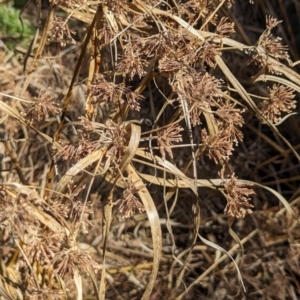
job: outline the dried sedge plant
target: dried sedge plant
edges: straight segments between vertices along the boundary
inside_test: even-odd
[[[72,36],[73,34],[73,36],[77,33],[74,31],[70,30],[67,22],[68,20],[60,17],[54,16],[52,23],[52,26],[50,30],[51,34],[51,36],[54,40],[60,42],[61,47],[65,47],[68,44],[76,44],[76,42]]]
[[[137,187],[136,184],[138,182],[132,183],[134,182],[129,182],[126,189],[125,189],[123,193],[123,197],[115,202],[115,205],[119,205],[119,212],[123,218],[128,218],[134,215],[136,212],[141,213],[145,211],[145,209],[138,199],[134,194],[136,194],[141,187]]]
[[[252,213],[251,208],[255,207],[249,203],[250,198],[248,197],[256,193],[250,188],[245,186],[245,185],[238,181],[234,174],[232,174],[231,178],[227,180],[224,180],[224,188],[223,192],[227,200],[227,204],[224,211],[228,215],[239,218],[244,218],[247,213]]]
[[[39,96],[35,99],[36,103],[32,104],[30,108],[26,109],[26,111],[21,113],[30,123],[34,123],[34,121],[41,121],[43,120],[48,121],[49,119],[49,113],[51,113],[55,115],[60,113],[62,111],[61,110],[55,102],[55,96],[51,93],[51,89],[49,88],[45,90],[40,91]]]
[[[112,122],[110,122],[108,128],[107,126],[106,132],[110,138],[112,142],[107,152],[107,156],[110,160],[112,164],[111,166],[114,167],[118,168],[123,157],[126,143],[127,140],[126,137],[127,132],[125,126],[121,125],[120,126]]]
[[[244,138],[240,129],[244,122],[242,114],[245,110],[236,106],[236,103],[224,99],[225,88],[223,79],[215,77],[207,71],[207,67],[214,68],[216,64],[215,57],[221,54],[220,47],[213,37],[202,41],[191,35],[183,35],[177,30],[168,30],[162,25],[163,30],[156,34],[147,36],[142,36],[131,30],[125,31],[122,43],[122,53],[115,62],[116,70],[121,72],[126,79],[142,78],[146,73],[145,69],[152,58],[156,57],[159,72],[167,78],[174,94],[170,102],[183,101],[187,103],[192,126],[202,125],[201,118],[203,113],[210,114],[215,118],[220,131],[214,135],[209,134],[206,128],[201,128],[202,149],[215,163],[228,162],[237,144]],[[106,129],[99,132],[98,140],[91,140],[91,134],[87,131],[78,130],[78,139],[75,145],[63,140],[60,141],[62,148],[56,153],[56,158],[71,159],[79,160],[94,151],[104,146],[108,148],[106,156],[116,168],[119,164],[123,155],[127,137],[125,128],[111,121]],[[90,96],[90,105],[113,104],[128,105],[131,110],[140,111],[143,96],[135,92],[123,82],[116,83],[104,75],[97,74],[86,91]],[[269,16],[266,19],[267,27],[252,50],[252,61],[261,66],[263,72],[274,72],[272,65],[269,61],[269,57],[290,62],[286,47],[280,44],[280,38],[272,36],[271,30],[281,22]],[[270,92],[270,96],[262,105],[262,111],[265,118],[272,122],[278,122],[282,112],[290,112],[295,106],[293,99],[292,90],[274,85]],[[204,20],[215,10],[213,1],[203,2],[188,1],[177,5],[177,11],[187,16],[189,22],[193,24],[197,21]],[[173,159],[172,147],[174,142],[181,142],[182,138],[180,133],[183,129],[179,126],[169,126],[165,131],[158,131],[158,145],[162,158],[166,160],[166,153]],[[65,21],[57,17],[53,19],[52,35],[62,43],[73,42],[71,36],[72,32],[68,28]],[[221,38],[229,35],[234,32],[234,24],[223,16],[218,22],[215,14],[209,22],[215,26],[216,36]],[[114,35],[114,31],[109,20],[104,20],[103,27],[98,31],[94,43],[102,47],[109,44]],[[112,1],[107,4],[112,13],[118,13],[134,23],[139,20],[131,13],[127,15],[128,4],[122,1]],[[172,24],[171,20],[160,18],[159,23]],[[236,189],[232,189],[231,196],[227,195],[231,204],[234,198],[232,194]],[[32,118],[33,109],[26,114],[26,118]],[[228,1],[228,6],[232,5],[233,1]],[[147,24],[142,19],[139,24]],[[158,7],[162,6],[166,9],[163,4],[155,5]],[[47,112],[43,105],[45,116]],[[240,212],[235,215],[241,217]],[[147,4],[154,5],[151,1]],[[58,112],[52,107],[53,112]],[[41,116],[41,111],[36,113]],[[182,107],[182,116],[184,111]]]
[[[277,26],[282,21],[278,21],[275,17],[267,16],[266,21],[267,28],[260,37],[255,47],[252,49],[253,53],[252,59],[249,63],[253,62],[261,67],[260,74],[273,73],[281,76],[281,73],[274,69],[274,65],[270,62],[270,58],[274,58],[278,61],[278,65],[280,64],[280,60],[285,60],[291,65],[292,63],[289,56],[287,46],[282,45],[281,42],[282,39],[279,37],[274,37],[270,31]]]
[[[2,238],[6,245],[11,245],[9,252],[11,252],[16,241],[20,241],[22,248],[22,254],[19,260],[19,267],[26,279],[25,299],[49,299],[50,294],[53,299],[60,299],[62,290],[51,288],[51,292],[48,290],[52,284],[44,285],[40,282],[46,280],[46,282],[57,284],[57,275],[66,278],[66,276],[74,276],[74,272],[79,272],[86,271],[88,274],[92,268],[96,273],[100,267],[94,260],[89,253],[83,251],[77,247],[76,239],[73,235],[81,228],[81,234],[87,234],[87,227],[90,227],[89,217],[91,213],[88,202],[85,206],[78,198],[79,193],[84,189],[84,186],[78,187],[71,182],[68,186],[69,192],[63,196],[56,198],[52,198],[47,204],[33,189],[29,192],[16,194],[8,189],[2,189],[0,192],[0,202],[1,220],[0,227],[3,233]],[[70,233],[68,230],[54,231],[47,226],[43,226],[40,222],[44,221],[47,214],[51,223],[57,220],[64,220],[65,224],[69,223]],[[38,266],[34,273],[32,273],[32,267]],[[35,278],[38,275],[40,279]],[[44,276],[48,275],[45,280]]]
[[[281,118],[282,113],[288,113],[292,112],[292,110],[296,108],[296,100],[294,100],[295,96],[294,91],[290,88],[281,85],[275,84],[270,88],[268,88],[269,92],[269,97],[261,103],[261,108],[262,112],[265,119],[273,123],[277,123]],[[265,122],[265,120],[262,121]]]
[[[171,148],[174,142],[178,143],[182,141],[182,136],[180,132],[184,129],[178,125],[172,125],[167,128],[167,129],[160,131],[158,131],[158,139],[157,139],[159,147],[160,152],[163,159],[167,158],[166,157],[166,153],[171,157],[169,158],[174,159],[173,155],[172,150]]]
[[[119,101],[121,105],[126,101],[132,110],[140,111],[140,101],[143,100],[143,96],[136,93],[122,83],[120,84],[116,84],[112,82],[107,81],[103,75],[97,75],[96,79],[93,82],[90,87],[88,92],[89,92],[92,98],[91,103],[95,105],[97,103],[101,104],[103,103],[107,103]]]
[[[198,159],[208,157],[216,166],[223,184],[221,190],[227,200],[224,213],[234,217],[243,218],[252,211],[253,205],[249,203],[254,192],[251,186],[244,185],[227,166],[236,146],[243,140],[242,128],[244,124],[243,114],[246,110],[234,97],[226,84],[226,75],[222,78],[216,70],[217,60],[222,54],[221,40],[234,32],[234,24],[214,13],[218,1],[203,1],[193,0],[180,2],[174,4],[148,0],[143,3],[119,0],[101,2],[102,16],[103,27],[96,30],[91,44],[99,51],[100,70],[105,70],[100,74],[93,74],[87,88],[88,104],[97,108],[105,105],[118,109],[111,112],[105,125],[81,116],[80,122],[74,122],[77,136],[75,141],[60,139],[56,150],[55,159],[79,161],[99,149],[103,150],[103,159],[101,167],[105,165],[107,173],[114,176],[127,176],[120,172],[120,166],[129,142],[130,134],[126,122],[131,122],[131,116],[148,111],[147,102],[142,92],[150,81],[157,87],[162,82],[171,92],[163,97],[174,110],[172,122],[165,124],[165,120],[158,118],[155,129],[158,147],[157,153],[164,161],[169,158],[175,164],[177,159],[172,150],[175,143],[186,142],[182,131],[198,133],[199,151]],[[100,268],[90,254],[78,248],[76,241],[78,234],[87,234],[90,226],[91,203],[82,201],[79,196],[86,186],[70,182],[64,194],[53,195],[49,198],[42,199],[34,193],[26,196],[20,192],[12,196],[13,192],[4,189],[0,190],[0,228],[3,234],[3,241],[8,243],[12,249],[16,248],[16,240],[22,241],[22,266],[27,277],[26,298],[33,299],[59,298],[60,292],[42,285],[31,273],[32,267],[37,265],[36,275],[44,281],[43,272],[38,267],[47,271],[49,283],[57,287],[62,277],[67,279],[82,271],[89,273],[92,268],[95,272]],[[266,17],[267,27],[255,46],[251,48],[252,62],[261,67],[261,74],[274,73],[274,58],[278,63],[285,61],[291,64],[286,47],[281,45],[280,37],[273,37],[271,30],[280,23],[272,17]],[[269,90],[269,97],[261,103],[262,116],[271,122],[278,122],[282,113],[289,113],[296,106],[293,91],[289,88],[274,84]],[[47,121],[50,114],[58,114],[62,111],[55,103],[55,98],[49,89],[40,93],[34,105],[21,114],[31,123],[35,121]],[[127,179],[122,197],[113,202],[118,205],[118,213],[124,218],[129,218],[135,214],[144,212],[145,208],[136,195],[142,187],[136,187],[137,183]],[[52,20],[51,35],[64,46],[68,43],[74,43],[73,33],[68,27],[66,20],[56,17]],[[66,229],[56,233],[41,222],[42,218],[33,218],[33,206]],[[194,28],[204,30],[213,29],[213,35],[202,40],[189,29]],[[57,6],[78,8],[79,2],[55,1]],[[110,63],[101,58],[109,47],[112,52]],[[143,140],[154,137],[147,132]],[[87,4],[88,8],[95,9],[92,2]],[[161,106],[161,98],[153,105]],[[183,29],[182,22],[188,22],[188,26]],[[120,33],[116,33],[119,28],[126,28]],[[208,122],[214,125],[214,133]],[[227,1],[229,7],[234,1]],[[191,121],[186,123],[181,120]]]

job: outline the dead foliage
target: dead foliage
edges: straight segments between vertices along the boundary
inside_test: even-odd
[[[295,29],[299,24],[299,1],[209,1],[191,0],[187,1],[121,0],[101,1],[53,0],[44,6],[41,15],[30,2],[23,12],[42,25],[26,51],[17,47],[15,53],[0,45],[1,62],[0,69],[0,139],[0,236],[1,242],[0,299],[138,299],[300,299],[299,277],[299,199],[299,152],[300,130],[297,108],[300,86],[297,64],[299,47]]]

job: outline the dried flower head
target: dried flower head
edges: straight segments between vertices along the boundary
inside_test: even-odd
[[[214,136],[212,136],[208,135],[206,129],[202,129],[201,131],[201,135],[203,143],[208,152],[208,155],[210,159],[214,159],[215,163],[219,163],[221,161],[228,161],[232,153],[233,149],[233,143],[225,130],[223,130]]]
[[[137,197],[133,195],[138,192],[138,190],[142,187],[136,187],[136,182],[134,183],[130,182],[126,190],[124,190],[122,199],[117,200],[116,204],[120,203],[119,206],[119,211],[123,218],[128,218],[132,216],[137,210],[140,214],[141,213],[145,211],[144,207],[140,202]]]
[[[112,142],[110,147],[106,155],[115,165],[116,166],[118,166],[123,156],[126,143],[126,136],[127,132],[125,126],[121,125],[120,126],[111,121],[108,125],[106,131],[107,136],[109,136]]]
[[[82,116],[78,118],[81,122],[82,126],[83,126],[85,131],[90,132],[96,131],[95,130],[95,124],[89,120],[89,119]]]
[[[219,101],[222,97],[221,88],[222,84],[222,80],[218,79],[211,75],[206,72],[204,74],[198,73],[190,69],[183,69],[175,74],[175,79],[172,85],[174,91],[181,95],[181,98],[187,101],[190,112],[192,124],[195,126],[201,124],[199,117],[204,112],[211,112],[211,106],[214,105],[214,101]]]
[[[251,207],[252,209],[253,205],[248,202],[250,200],[249,196],[255,194],[254,190],[248,188],[242,183],[238,181],[233,173],[229,180],[225,180],[224,187],[224,193],[227,200],[227,204],[224,211],[228,215],[239,218],[244,218],[247,213],[252,213]]]
[[[215,58],[218,55],[222,55],[218,45],[212,40],[209,40],[204,43],[198,39],[199,40],[193,41],[191,41],[190,45],[188,45],[189,50],[190,50],[188,54],[182,59],[184,60],[186,65],[190,65],[203,66],[203,62],[207,64],[208,66],[213,67],[216,65]]]
[[[54,149],[52,150],[56,151],[55,155],[54,156],[55,161],[56,161],[60,158],[64,159],[62,160],[66,160],[73,159],[75,156],[76,149],[75,147],[72,143],[67,140],[66,140],[61,139],[57,142],[62,146],[60,150]]]
[[[104,25],[98,32],[98,34],[96,40],[97,44],[101,45],[107,45],[111,42],[110,41],[114,36],[113,32],[110,26]]]
[[[144,69],[144,65],[146,62],[146,60],[139,58],[141,57],[130,55],[132,56],[127,55],[129,56],[122,56],[119,61],[116,67],[116,69],[122,72],[124,76],[128,75],[130,80],[132,80],[135,75],[136,75],[140,78],[146,74],[146,73]]]
[[[54,102],[55,97],[51,92],[51,88],[46,89],[48,90],[42,90],[37,98],[35,98],[36,102],[25,112],[20,113],[32,123],[36,120],[39,121],[44,120],[48,121],[49,119],[49,113],[57,114],[61,112],[61,110]]]
[[[136,56],[141,56],[147,58],[153,57],[155,55],[162,56],[167,53],[176,49],[178,44],[178,40],[177,36],[172,33],[168,31],[167,32],[162,32],[157,35],[153,35],[146,39],[144,39],[139,36],[132,36],[132,40],[131,49],[132,53]]]
[[[80,228],[83,235],[84,234],[88,234],[88,227],[92,226],[91,222],[89,221],[89,217],[92,213],[92,211],[90,208],[91,204],[92,203],[88,202],[84,205],[79,199],[78,201],[72,201],[71,206],[70,215],[69,217],[72,223],[72,228],[76,229]]]
[[[235,108],[236,104],[235,103],[231,103],[225,102],[227,103],[222,103],[218,108],[215,113],[217,116],[223,123],[228,124],[234,125],[239,127],[243,127],[244,121],[242,114],[245,110],[246,109]]]
[[[269,92],[269,96],[268,99],[263,101],[262,106],[262,112],[264,117],[271,122],[276,123],[281,119],[281,113],[289,113],[296,108],[296,100],[294,100],[295,95],[292,89],[282,85],[274,84],[272,88],[268,88]],[[264,119],[263,122],[267,122]]]
[[[236,127],[230,124],[231,125],[227,125],[223,130],[223,135],[228,137],[228,141],[237,146],[239,142],[243,141],[243,133]]]
[[[140,106],[139,102],[144,99],[144,97],[133,91],[123,83],[117,84],[110,82],[105,79],[103,75],[98,75],[94,81],[90,86],[89,91],[92,97],[91,104],[99,103],[118,102],[122,104],[125,100],[132,110],[140,111]]]
[[[108,3],[106,4],[108,7],[113,13],[118,15],[124,12],[124,11],[128,11],[127,2],[128,1],[120,0],[111,0],[106,2]]]
[[[80,130],[77,131],[78,135],[78,139],[76,143],[73,143],[69,141],[61,139],[57,142],[62,146],[60,150],[54,149],[56,151],[55,156],[54,155],[55,160],[61,158],[64,160],[70,160],[74,159],[77,161],[85,157],[94,151],[98,149],[101,145],[101,144],[98,140],[94,141],[91,141],[89,134]]]
[[[89,273],[89,266],[97,272],[100,268],[100,267],[88,252],[80,250],[76,248],[69,249],[65,248],[60,251],[51,262],[54,268],[54,271],[61,276],[65,275],[66,273],[71,275],[73,277],[75,271],[78,271],[80,273],[84,272]]]
[[[113,101],[115,99],[120,99],[123,91],[122,86],[117,85],[112,82],[107,81],[103,75],[98,74],[95,79],[90,86],[89,91],[92,97],[91,103],[93,104],[98,103],[105,103]]]
[[[25,233],[27,233],[32,221],[32,216],[30,208],[27,204],[31,201],[26,195],[18,194],[15,200],[12,197],[8,196],[7,191],[3,191],[4,194],[6,194],[4,199],[1,196],[0,207],[1,216],[0,223],[0,228],[10,233],[13,232],[20,237],[24,237]]]
[[[219,107],[215,112],[216,116],[218,117],[218,121],[219,127],[223,129],[223,135],[228,136],[228,140],[233,143],[238,144],[238,142],[243,140],[243,136],[242,132],[236,127],[242,127],[244,123],[244,118],[243,120],[242,114],[244,111],[244,109],[235,108],[235,104],[229,103],[222,103]]]
[[[78,136],[78,140],[76,144],[76,147],[74,155],[75,160],[77,160],[77,161],[87,156],[91,153],[98,149],[101,147],[101,143],[97,140],[95,141],[91,140],[90,135],[87,133],[83,131],[79,130],[77,130]]]
[[[188,16],[188,19],[189,23],[194,22],[197,18],[204,19],[209,15],[211,14],[213,10],[213,5],[212,7],[211,1],[200,1],[190,0],[181,4],[180,5],[184,13]],[[210,21],[213,22],[213,20]]]
[[[136,111],[140,111],[140,103],[143,99],[144,101],[144,96],[141,95],[137,93],[130,90],[130,88],[126,88],[125,90],[124,88],[124,97],[127,103],[130,108],[131,109]]]
[[[76,41],[72,38],[74,37],[71,36],[76,34],[76,32],[70,30],[67,23],[67,20],[62,19],[64,18],[54,16],[52,25],[50,31],[51,29],[51,34],[54,39],[60,42],[61,46],[64,47],[65,47],[67,43],[74,44],[76,44]]]
[[[281,22],[274,18],[267,16],[266,20],[267,28],[260,37],[257,43],[255,48],[253,50],[253,55],[252,59],[249,63],[253,62],[258,65],[262,67],[263,73],[268,72],[272,73],[279,74],[274,68],[274,66],[269,60],[269,56],[277,60],[286,60],[290,64],[292,64],[290,57],[288,53],[288,47],[281,44],[281,37],[274,37],[270,31]]]
[[[228,18],[226,17],[222,17],[219,23],[216,28],[216,33],[222,36],[225,36],[229,34],[229,33],[233,33],[235,32],[234,27],[234,23],[228,22]]]
[[[183,64],[180,60],[176,59],[172,59],[167,57],[168,56],[164,56],[163,58],[159,60],[159,68],[160,72],[176,72],[182,69],[183,65]]]
[[[62,233],[56,233],[49,231],[45,231],[43,233],[39,233],[33,234],[33,231],[29,236],[28,242],[24,246],[24,252],[29,261],[34,262],[44,263],[49,265],[51,261],[60,250],[62,244],[65,237]]]
[[[271,30],[272,29],[274,28],[283,21],[279,20],[279,21],[275,18],[269,15],[270,16],[266,16],[266,25],[267,29]]]
[[[173,142],[181,142],[182,140],[182,136],[180,132],[184,130],[183,129],[182,127],[178,125],[172,125],[167,128],[167,129],[160,131],[158,131],[158,141],[159,149],[163,159],[165,159],[166,155],[166,151],[173,160],[173,154],[171,148],[173,144]]]
[[[77,200],[79,193],[83,191],[86,185],[80,185],[78,186],[71,181],[68,184],[68,191],[65,195],[60,201],[63,202],[65,209],[67,208],[68,210],[66,218],[70,220],[72,225],[72,228],[76,229],[81,227],[83,235],[88,232],[87,228],[92,225],[88,219],[92,212],[90,208],[91,204],[90,202],[84,203],[80,200]]]

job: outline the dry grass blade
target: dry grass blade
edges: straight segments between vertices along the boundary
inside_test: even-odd
[[[20,97],[21,97],[26,90],[31,80],[33,74],[36,68],[38,59],[41,56],[45,46],[47,39],[48,32],[50,25],[50,23],[53,17],[53,10],[54,8],[52,4],[51,3],[49,11],[42,35],[40,42],[35,54],[33,62],[32,62],[28,72],[28,74],[24,83]]]
[[[103,236],[103,252],[102,256],[103,260],[102,265],[103,266],[101,274],[101,278],[99,287],[98,292],[98,296],[100,300],[105,300],[106,298],[105,293],[106,295],[106,260],[107,262],[106,254],[106,250],[108,237],[112,219],[112,200],[113,196],[112,191],[108,196],[106,202],[104,203],[103,210],[103,222],[102,220],[103,226],[102,234]]]
[[[186,183],[193,180],[191,179],[184,180],[182,179],[175,179],[163,178],[147,174],[142,173],[138,173],[140,177],[149,182],[155,184],[159,186],[164,186],[172,188],[190,188],[191,183]],[[208,180],[204,179],[198,179],[197,182],[197,186],[200,187],[205,187],[216,188],[222,185],[222,183],[221,179],[212,179]]]
[[[83,298],[83,293],[82,282],[82,278],[79,272],[77,271],[79,270],[75,270],[74,273],[74,277],[73,277],[75,285],[76,285],[77,293],[77,300],[82,300]]]
[[[139,176],[150,183],[162,186],[174,187],[179,188],[190,188],[190,184],[187,184],[188,181],[181,179],[178,180],[161,178],[146,174],[139,173]],[[240,179],[240,183],[241,182],[247,185],[254,186],[264,189],[268,191],[274,195],[282,204],[290,214],[297,219],[297,217],[294,212],[287,200],[279,193],[273,189],[261,184],[251,181]],[[220,179],[211,179],[207,180],[203,179],[200,179],[196,181],[198,187],[206,187],[210,188],[215,189],[224,185],[224,182]],[[190,178],[190,183],[192,180]]]
[[[92,164],[97,161],[102,161],[104,155],[103,150],[104,149],[100,149],[94,152],[93,152],[82,159],[72,166],[56,185],[56,189],[54,189],[58,192],[63,192],[69,182],[77,175],[81,172],[84,172],[85,169]]]
[[[281,203],[285,208],[288,213],[296,219],[298,219],[298,217],[295,213],[288,201],[279,193],[273,189],[270,188],[264,185],[258,183],[245,180],[242,180],[243,182],[247,184],[251,184],[266,190],[273,194]]]
[[[191,179],[187,178],[185,174],[181,171],[173,164],[166,160],[164,160],[161,158],[157,156],[152,157],[154,156],[149,155],[149,153],[141,150],[138,150],[136,154],[145,158],[146,159],[152,160],[155,161],[167,171],[176,176],[178,176],[178,178],[180,178],[185,182],[187,187],[191,188],[195,194],[196,196],[197,194],[197,190],[196,190],[193,182],[191,181],[194,179]],[[162,179],[162,183],[165,180],[166,182],[170,181],[168,179]],[[156,180],[155,177],[153,177],[153,180]],[[155,168],[155,165],[152,166]]]
[[[293,90],[298,91],[296,92],[300,93],[300,85],[298,84],[296,84],[288,80],[278,76],[270,75],[265,75],[263,76],[259,76],[255,81],[255,82],[262,81],[270,81],[277,82],[281,84],[291,88]]]
[[[229,255],[225,254],[215,262],[197,278],[185,291],[176,298],[176,300],[182,300],[194,286],[195,285],[200,282],[222,262],[228,258],[228,256]],[[256,235],[258,232],[258,230],[254,230],[256,231],[252,231],[248,236],[241,240],[241,244],[243,245]],[[241,245],[237,244],[235,246],[231,248],[228,252],[228,254],[232,256],[233,254],[240,246]]]
[[[148,283],[144,293],[141,300],[146,300],[150,298],[157,276],[159,268],[161,256],[162,246],[162,238],[161,229],[160,225],[159,218],[156,207],[150,194],[146,187],[142,187],[138,192],[138,194],[145,208],[148,218],[150,224],[153,244],[153,265],[151,275]],[[133,182],[140,182],[141,180],[139,176],[135,170],[131,165],[128,165],[127,170],[128,174],[131,178]]]
[[[233,262],[238,274],[239,279],[242,285],[244,291],[246,294],[246,289],[244,284],[240,270],[237,264],[234,259],[230,254],[230,253],[226,251],[226,250],[214,243],[204,238],[199,234],[199,237],[202,242],[207,245],[215,249],[220,251],[229,256],[229,257],[232,261]],[[239,241],[238,244],[240,246],[242,245],[241,241]]]
[[[55,138],[56,142],[60,137],[60,135],[65,119],[65,117],[66,111],[69,105],[73,88],[75,83],[78,76],[79,71],[83,61],[88,44],[90,41],[92,34],[94,26],[96,22],[97,13],[95,13],[94,17],[91,24],[88,32],[83,43],[81,52],[74,71],[71,82],[69,86],[68,92],[65,99],[63,107],[61,120],[56,134],[55,133]]]
[[[120,163],[120,168],[121,172],[126,169],[126,168],[128,165],[132,160],[135,155],[139,145],[141,136],[141,128],[140,126],[133,123],[130,124],[131,132],[130,138],[129,142],[128,147],[121,162]]]
[[[100,300],[99,295],[98,285],[96,277],[94,272],[89,266],[88,273],[89,275],[93,285],[94,290],[96,295],[96,299],[99,300]]]
[[[48,214],[35,208],[34,206],[30,205],[28,205],[27,209],[30,213],[34,219],[36,219],[53,231],[58,233],[60,232],[64,232],[68,231],[68,229],[61,225],[52,217]]]
[[[9,289],[7,289],[7,284],[6,286],[5,280],[2,276],[2,273],[0,276],[0,294],[8,300],[14,300],[15,298],[10,295]],[[1,274],[2,272],[3,266],[1,266]]]

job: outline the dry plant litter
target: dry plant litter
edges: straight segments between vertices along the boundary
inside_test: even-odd
[[[83,1],[53,0],[46,4],[40,2],[34,8],[44,9],[34,15],[42,26],[33,38],[28,51],[16,48],[15,53],[0,45],[1,65],[0,70],[1,170],[0,193],[0,236],[1,240],[0,299],[9,299],[296,299],[300,298],[299,273],[299,170],[300,162],[299,151],[300,129],[297,109],[300,87],[300,76],[297,71],[297,47],[291,23],[287,16],[293,4],[299,17],[300,7],[298,0],[288,5],[280,1],[170,1],[137,0]],[[256,27],[246,24],[253,21]]]

